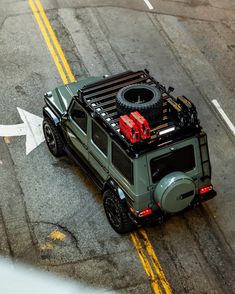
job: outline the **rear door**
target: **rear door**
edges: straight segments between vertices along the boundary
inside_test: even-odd
[[[91,127],[90,131],[91,131],[89,143],[89,161],[92,166],[97,173],[101,181],[103,181],[107,179],[109,175],[108,164],[109,142],[107,133],[93,120],[91,122]]]
[[[198,143],[196,138],[192,138],[192,139],[184,141],[178,143],[152,153],[148,154],[147,158],[149,163],[149,173],[153,184],[155,184],[161,180],[164,176],[172,172],[176,171],[180,171],[184,172],[195,180],[200,173],[201,169],[200,162],[198,162],[197,158],[200,158]]]

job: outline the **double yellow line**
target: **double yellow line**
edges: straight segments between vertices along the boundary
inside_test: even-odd
[[[133,242],[138,253],[140,259],[148,277],[151,283],[154,293],[162,293],[171,294],[172,292],[169,282],[167,280],[163,270],[157,257],[149,239],[145,230],[143,228],[138,230],[138,231],[131,234],[131,238]]]
[[[61,47],[55,34],[47,17],[40,1],[38,0],[32,1],[34,0],[28,0],[28,2],[31,8],[35,18],[38,24],[42,34],[50,52],[53,59],[62,79],[64,84],[66,84],[69,82],[75,82],[75,78],[72,72]]]
[[[131,234],[131,238],[136,249],[139,257],[149,279],[151,283],[153,290],[155,294],[162,293],[171,294],[172,292],[171,288],[166,278],[162,268],[152,246],[144,229],[140,229],[140,230]],[[41,31],[43,37],[45,41],[53,59],[64,84],[76,81],[61,47],[44,10],[40,1],[41,0],[28,0],[29,5],[31,9]]]

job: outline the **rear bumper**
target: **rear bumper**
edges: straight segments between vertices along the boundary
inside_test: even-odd
[[[166,218],[166,217],[172,215],[167,213],[166,213],[160,209],[159,208],[156,212],[155,209],[152,214],[146,217],[140,218],[141,217],[137,217],[132,214],[130,214],[130,217],[132,221],[136,224],[142,224],[152,222],[163,223]],[[191,208],[191,209],[196,207],[202,203],[211,199],[215,197],[217,194],[215,190],[212,190],[208,192],[200,196],[201,195],[197,194],[196,195],[190,205],[191,206],[189,206],[183,210],[184,212],[185,211]],[[180,212],[174,214],[180,214],[183,211]]]
[[[213,188],[212,190],[204,194],[200,195],[197,194],[194,199],[193,202],[195,201],[198,202],[204,202],[213,198],[218,194],[216,192]]]

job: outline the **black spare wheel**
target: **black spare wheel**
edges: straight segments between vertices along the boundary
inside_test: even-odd
[[[133,84],[119,90],[116,97],[116,104],[119,114],[129,114],[130,112],[137,111],[147,119],[153,120],[157,118],[157,116],[162,115],[162,102],[161,95],[160,91],[156,88],[152,86],[144,84]]]

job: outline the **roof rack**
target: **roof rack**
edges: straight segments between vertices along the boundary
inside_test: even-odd
[[[151,145],[160,146],[165,142],[169,141],[169,137],[174,137],[185,136],[193,131],[197,132],[201,130],[200,123],[197,117],[196,109],[192,102],[184,96],[182,96],[175,98],[169,93],[174,90],[170,86],[168,90],[151,76],[149,74],[148,70],[143,70],[134,72],[130,71],[108,77],[106,77],[100,81],[88,84],[78,91],[77,100],[86,107],[91,114],[103,123],[103,126],[125,146],[136,153],[144,150]],[[117,111],[116,106],[116,94],[122,88],[132,84],[138,84],[142,83],[154,86],[161,92],[161,99],[163,99],[162,114],[155,122],[151,123],[151,128],[150,132],[151,136],[149,140],[144,140],[140,142],[133,144],[125,137],[120,132],[119,119],[120,115]]]

